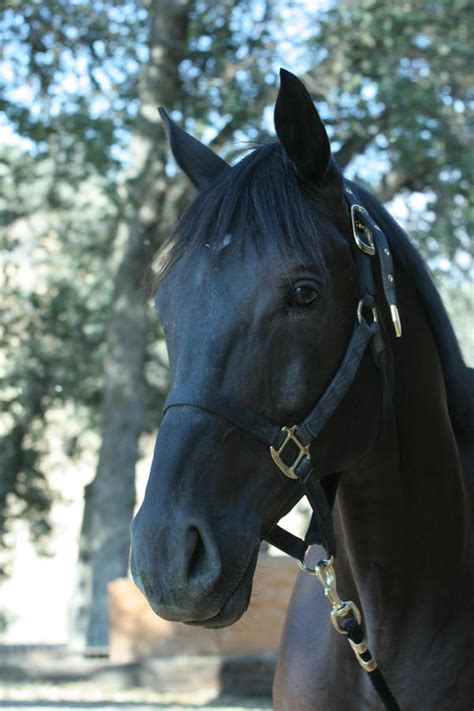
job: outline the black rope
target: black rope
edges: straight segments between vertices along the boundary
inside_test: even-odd
[[[400,711],[400,708],[389,688],[378,666],[372,671],[366,671],[371,682],[379,696],[384,706],[387,711]],[[361,644],[365,639],[363,631],[361,627],[353,617],[348,616],[341,619],[339,623],[349,639],[355,644]],[[373,660],[372,655],[368,649],[360,654],[361,659],[365,662],[369,662]]]

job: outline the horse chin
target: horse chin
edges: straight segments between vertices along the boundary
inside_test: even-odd
[[[252,556],[246,569],[238,584],[219,612],[215,615],[207,619],[192,621],[187,621],[185,624],[204,627],[210,629],[216,629],[226,627],[232,625],[240,619],[246,611],[249,605],[252,591],[252,583],[258,556],[258,547]]]
[[[247,584],[241,583],[237,589],[226,602],[217,615],[202,621],[190,621],[185,624],[193,626],[201,626],[210,629],[216,629],[226,627],[232,625],[240,619],[247,609],[250,601],[251,591],[251,584]]]

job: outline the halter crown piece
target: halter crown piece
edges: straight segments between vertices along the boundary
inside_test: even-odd
[[[401,711],[368,648],[361,626],[361,614],[354,602],[341,600],[336,589],[336,575],[333,567],[336,556],[336,541],[333,528],[332,510],[337,489],[337,479],[328,496],[321,482],[321,477],[311,459],[310,448],[345,396],[356,375],[364,353],[369,346],[382,382],[382,421],[385,422],[391,410],[392,389],[386,348],[380,329],[373,272],[373,257],[377,256],[384,293],[396,337],[401,337],[402,329],[397,303],[393,261],[385,234],[362,205],[357,202],[352,188],[346,183],[345,196],[350,210],[353,238],[353,251],[359,278],[359,298],[353,331],[345,354],[339,368],[320,399],[306,417],[297,425],[279,427],[241,404],[223,397],[217,393],[191,386],[180,386],[171,391],[165,403],[164,414],[172,407],[191,406],[226,419],[250,434],[269,448],[273,462],[285,476],[298,481],[312,508],[312,519],[304,540],[275,525],[264,535],[267,541],[298,560],[301,570],[319,579],[332,606],[331,620],[337,632],[346,635],[358,662],[367,673],[387,711]],[[305,564],[306,551],[312,543],[320,543],[325,549],[328,556],[312,568]]]

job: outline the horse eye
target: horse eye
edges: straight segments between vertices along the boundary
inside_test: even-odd
[[[311,283],[300,282],[295,284],[292,289],[289,296],[289,306],[307,306],[316,301],[319,295],[319,292],[315,285]]]

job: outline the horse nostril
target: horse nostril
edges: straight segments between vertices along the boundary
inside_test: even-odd
[[[185,561],[188,584],[197,584],[209,590],[214,586],[221,574],[221,565],[216,545],[209,532],[203,533],[196,525],[190,525],[186,532],[185,547]]]
[[[197,528],[191,527],[188,532],[187,541],[188,578],[192,578],[199,574],[199,570],[202,569],[205,557],[205,546]]]

